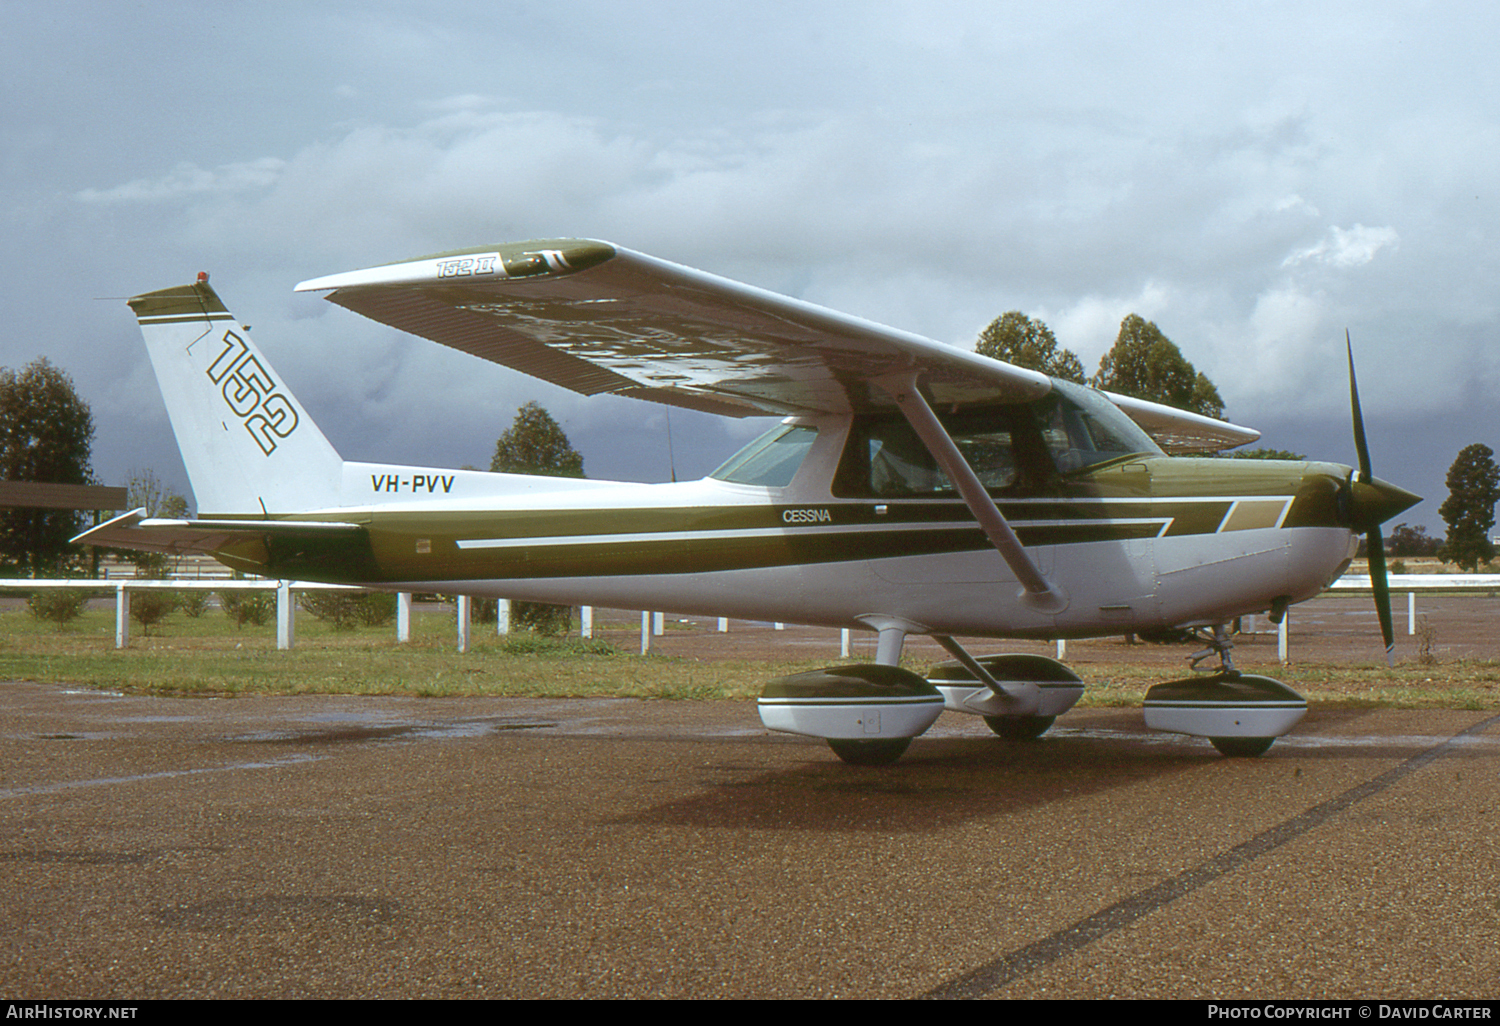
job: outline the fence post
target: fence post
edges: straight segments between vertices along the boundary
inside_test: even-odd
[[[295,630],[295,604],[291,589],[291,581],[281,580],[276,586],[277,606],[277,650],[289,650],[293,647]]]
[[[511,619],[511,603],[509,599],[497,599],[497,616],[496,625],[497,635],[506,636],[510,633]]]
[[[408,592],[400,592],[397,596],[397,643],[409,643],[410,639],[412,594]]]
[[[580,607],[580,636],[584,639],[592,639],[593,635],[593,607],[586,605]]]
[[[115,584],[116,594],[116,617],[115,648],[124,649],[128,647],[129,639],[129,626],[130,598],[123,579]]]
[[[458,595],[456,601],[457,623],[457,651],[461,654],[468,652],[470,638],[470,597],[466,595]]]
[[[641,633],[640,654],[644,656],[650,653],[651,647],[651,612],[643,610],[641,613]]]
[[[1288,632],[1290,615],[1289,609],[1284,612],[1278,628],[1278,658],[1281,665],[1287,665],[1289,660]]]

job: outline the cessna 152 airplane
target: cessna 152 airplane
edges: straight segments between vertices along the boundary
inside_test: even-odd
[[[305,281],[298,286],[373,319],[586,394],[611,393],[730,416],[785,417],[702,481],[646,485],[343,461],[202,275],[196,283],[143,294],[128,301],[139,319],[198,504],[196,519],[149,519],[138,509],[78,536],[79,543],[212,555],[232,568],[273,577],[791,622],[878,632],[875,664],[829,668],[770,681],[758,705],[766,727],[824,738],[842,759],[867,765],[891,762],[946,709],[981,715],[1002,738],[1037,737],[1079,698],[1084,684],[1061,663],[1030,654],[970,655],[953,637],[1049,639],[1117,635],[1173,626],[1198,629],[1217,668],[1153,687],[1145,700],[1148,726],[1209,737],[1225,755],[1259,755],[1305,713],[1306,701],[1279,682],[1233,669],[1227,625],[1246,613],[1271,612],[1317,595],[1349,565],[1359,533],[1367,533],[1388,653],[1391,637],[1379,524],[1420,500],[1371,476],[1356,397],[1354,419],[1360,466],[1167,455],[1229,448],[1259,438],[1255,431],[1065,381],[595,240],[546,240],[462,250]],[[930,634],[954,656],[924,677],[898,666],[905,637]]]

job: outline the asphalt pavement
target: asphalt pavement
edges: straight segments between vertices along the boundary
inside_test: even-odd
[[[0,994],[7,998],[610,997],[1495,998],[1500,987],[1500,830],[1500,718],[1492,712],[1317,709],[1262,759],[1223,759],[1204,740],[1146,732],[1138,710],[1076,710],[1038,743],[1003,743],[978,721],[949,713],[892,768],[846,767],[819,741],[765,733],[752,703],[332,697],[181,699],[129,696],[36,683],[0,683]]]

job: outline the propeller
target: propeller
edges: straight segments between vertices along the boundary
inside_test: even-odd
[[[1377,479],[1373,475],[1358,392],[1351,339],[1346,328],[1351,405],[1355,445],[1359,464],[1357,480],[1351,483],[1350,517],[1352,527],[1366,535],[1369,573],[1384,644],[1388,666],[1394,666],[1394,639],[1387,568],[1380,524],[1420,501],[1420,497]]]

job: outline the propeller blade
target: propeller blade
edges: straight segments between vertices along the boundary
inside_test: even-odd
[[[1379,518],[1370,525],[1366,535],[1368,568],[1384,645],[1388,667],[1394,667],[1394,634],[1390,603],[1389,582]],[[1374,480],[1359,397],[1350,335],[1346,328],[1346,347],[1348,358],[1351,406],[1354,438],[1359,464],[1359,482],[1369,486]]]
[[[1382,635],[1388,667],[1394,667],[1394,637],[1388,576],[1381,532],[1378,525],[1367,534],[1367,554],[1369,573]]]
[[[1360,482],[1369,483],[1373,478],[1362,413],[1358,393],[1351,339],[1346,328],[1346,346],[1348,358],[1351,404],[1355,445],[1359,463]]]

